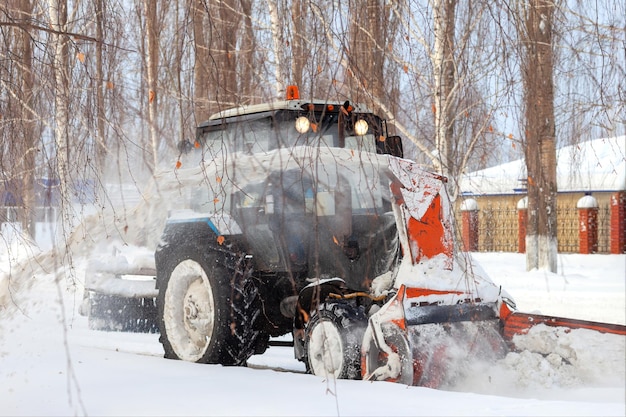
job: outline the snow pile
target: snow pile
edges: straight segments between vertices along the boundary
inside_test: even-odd
[[[18,224],[8,223],[1,223],[0,246],[0,317],[5,310],[11,307],[13,297],[15,292],[21,288],[20,281],[17,277],[22,274],[26,267],[21,265],[28,260],[37,256],[40,252],[35,243],[22,233]]]
[[[614,370],[626,370],[626,337],[609,334],[601,334],[585,329],[576,329],[554,328],[543,325],[538,325],[531,329],[527,335],[514,337],[514,341],[518,349],[522,350],[521,354],[512,353],[507,356],[505,363],[509,368],[518,373],[518,384],[525,386],[530,386],[538,384],[544,387],[550,387],[554,386],[569,387],[584,384],[600,384],[625,383],[623,376]]]
[[[553,399],[557,398],[569,401],[587,400],[602,401],[606,398],[619,398],[623,415],[626,398],[626,341],[624,336],[600,333],[584,329],[567,329],[550,327],[542,324],[531,328],[528,334],[514,336],[514,342],[519,351],[508,353],[505,358],[496,362],[475,362],[463,378],[448,386],[450,390],[530,398]],[[626,255],[559,255],[559,275],[544,271],[516,272],[511,268],[518,263],[523,271],[524,254],[502,253],[496,254],[474,253],[474,257],[488,271],[495,282],[509,289],[520,311],[579,319],[621,324],[625,324],[626,272]]]
[[[594,390],[606,389],[605,394],[612,392],[624,401],[623,388],[626,384],[626,338],[623,336],[603,334],[583,329],[570,330],[561,328],[557,329],[542,325],[538,325],[530,330],[527,335],[515,336],[514,340],[519,351],[508,353],[504,358],[494,362],[474,362],[462,378],[445,387],[451,390],[518,397],[561,398],[570,400],[594,397]]]
[[[104,252],[95,251],[88,261],[86,275],[84,284],[86,289],[104,294],[132,298],[155,298],[158,293],[155,286],[156,266],[155,267],[154,249],[125,244],[119,241],[113,241],[106,248]]]

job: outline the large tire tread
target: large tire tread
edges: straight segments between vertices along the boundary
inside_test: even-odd
[[[367,318],[363,308],[354,306],[348,302],[343,300],[322,303],[312,316],[306,327],[305,336],[305,355],[304,362],[309,373],[314,373],[309,359],[311,333],[315,326],[322,320],[330,321],[336,328],[339,332],[343,348],[343,364],[342,368],[338,374],[338,379],[361,379],[361,363],[360,359],[361,345],[367,322]]]
[[[253,280],[252,271],[244,256],[228,255],[221,253],[207,252],[207,248],[200,249],[197,245],[176,248],[168,254],[163,271],[157,271],[161,280],[157,302],[161,332],[160,340],[163,345],[166,358],[179,359],[169,339],[164,321],[165,297],[170,277],[177,265],[186,260],[192,260],[200,265],[208,277],[212,287],[216,312],[215,325],[211,342],[203,355],[196,362],[229,365],[245,365],[248,358],[264,348],[264,340],[266,347],[268,338],[258,327],[260,312],[259,292]]]

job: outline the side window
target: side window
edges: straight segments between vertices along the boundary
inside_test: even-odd
[[[234,136],[234,142],[238,151],[242,151],[249,154],[260,153],[264,153],[271,150],[275,147],[273,137],[270,119],[266,118],[246,121],[240,123],[234,124],[231,132]]]
[[[219,127],[208,128],[197,135],[196,144],[186,141],[185,148],[182,152],[181,158],[184,159],[183,163],[185,166],[196,165],[202,161],[211,161],[215,159],[224,157],[228,152],[232,150],[229,145],[228,134],[226,130]]]
[[[229,150],[229,145],[230,143],[227,130],[218,130],[210,132],[205,136],[205,141],[203,151],[203,155],[205,160],[213,159],[215,158],[224,156]]]

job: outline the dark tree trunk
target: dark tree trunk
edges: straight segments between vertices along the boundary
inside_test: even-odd
[[[531,0],[527,5],[521,39],[525,47],[522,65],[525,97],[525,154],[528,176],[528,217],[526,241],[527,270],[538,268],[556,272],[557,238],[556,205],[557,192],[553,68],[552,29],[555,6],[552,0]]]

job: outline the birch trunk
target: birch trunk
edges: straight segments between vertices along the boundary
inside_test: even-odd
[[[53,66],[55,86],[54,99],[55,108],[54,113],[55,125],[54,131],[56,150],[56,161],[57,177],[59,181],[60,207],[62,220],[66,226],[70,223],[70,208],[71,198],[68,185],[69,179],[69,74],[68,37],[62,33],[67,32],[67,0],[49,0],[49,12],[51,29],[55,32],[51,35],[53,50]]]
[[[287,80],[286,71],[286,60],[284,55],[285,45],[283,34],[282,26],[281,22],[286,21],[280,18],[278,11],[278,5],[276,0],[267,0],[267,2],[270,18],[273,48],[275,59],[275,90],[277,97],[281,98],[285,96],[285,81]]]
[[[105,86],[104,73],[103,45],[104,41],[104,7],[103,0],[95,0],[96,35],[97,41],[95,45],[96,59],[96,87],[95,91],[96,95],[96,135],[95,158],[97,166],[97,172],[102,175],[105,165],[106,148],[105,129],[105,113],[104,90]]]
[[[144,7],[146,16],[147,70],[148,100],[148,122],[149,134],[152,154],[151,169],[156,170],[158,163],[158,144],[157,121],[158,87],[157,83],[158,75],[158,42],[157,19],[157,2],[154,0],[144,0]]]

